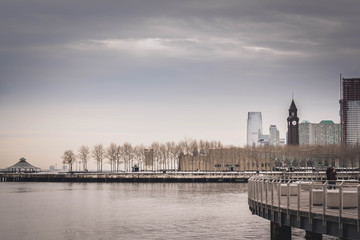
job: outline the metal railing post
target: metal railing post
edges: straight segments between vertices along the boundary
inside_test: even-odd
[[[300,198],[301,188],[301,184],[302,180],[301,179],[298,183],[297,190],[297,221],[300,221],[300,213],[299,215],[300,207]]]
[[[253,195],[252,188],[252,179],[249,179],[248,184],[248,186],[249,198],[252,199],[252,193]]]
[[[309,188],[309,223],[312,224],[311,211],[312,213],[312,199],[313,185],[313,181],[311,181]]]
[[[257,179],[255,179],[254,184],[254,198],[256,202],[257,200]]]
[[[343,185],[344,181],[343,180],[339,186],[339,229],[342,229],[342,221],[341,221],[343,209]],[[336,183],[335,181],[335,185],[336,187]]]
[[[272,216],[274,213],[273,212],[274,198],[274,184],[275,180],[272,180],[271,183],[271,212]]]
[[[265,203],[267,206],[268,200],[268,184],[269,180],[266,180],[265,183]]]
[[[278,204],[279,210],[280,212],[280,208],[281,200],[280,201],[281,194],[281,180],[279,180],[278,185]]]
[[[253,190],[252,196],[253,194],[253,198],[254,202],[256,198],[255,199],[256,195],[256,179],[254,179],[252,183],[252,190],[253,188],[252,192]]]
[[[360,183],[357,187],[357,194],[358,200],[357,207],[358,211],[357,218],[357,232],[360,232]]]
[[[290,184],[291,180],[290,179],[287,183],[287,215],[288,219],[290,217],[289,214],[290,200]]]
[[[256,186],[256,192],[257,198],[256,196],[257,208],[259,212],[260,210],[259,204],[260,206],[259,199],[260,199],[259,192],[259,188],[260,188],[259,184],[260,186],[259,181],[261,180],[257,179],[256,184],[257,188]]]
[[[260,200],[262,206],[263,200],[263,181],[261,178],[260,183]]]
[[[260,205],[259,203],[260,211],[260,216],[263,211],[263,181],[261,178],[259,181],[260,198]]]
[[[280,223],[282,222],[281,217],[281,207],[280,209],[281,201],[281,178],[278,183],[278,215]]]
[[[323,209],[322,222],[322,226],[326,226],[325,216],[326,210],[326,203],[327,191],[326,193],[327,185],[327,181],[323,184],[322,189],[323,190],[322,197]]]
[[[252,199],[252,182],[251,181],[253,180],[249,179],[248,182],[248,198],[251,199]]]

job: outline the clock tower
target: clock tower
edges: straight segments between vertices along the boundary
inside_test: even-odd
[[[297,116],[297,109],[293,99],[292,101],[289,110],[289,117],[287,118],[288,130],[288,145],[299,145],[299,126],[298,128],[299,119]]]

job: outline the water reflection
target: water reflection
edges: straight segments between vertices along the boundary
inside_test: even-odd
[[[269,222],[257,216],[251,215],[247,202],[247,184],[240,183],[81,183],[0,183],[1,216],[0,221],[0,230],[3,235],[1,239],[146,239],[269,239]],[[303,234],[299,233],[302,239]]]

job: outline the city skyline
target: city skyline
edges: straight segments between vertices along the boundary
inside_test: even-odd
[[[3,2],[0,11],[0,63],[0,168],[11,166],[23,157],[36,166],[43,168],[62,162],[61,157],[65,150],[71,149],[76,152],[81,145],[93,146],[100,143],[107,147],[112,142],[119,144],[127,143],[148,145],[153,142],[180,141],[186,138],[210,140],[219,140],[225,145],[245,146],[247,141],[247,112],[262,112],[262,125],[266,129],[275,124],[280,132],[280,138],[286,138],[288,108],[293,96],[297,106],[300,121],[319,122],[326,119],[339,124],[340,74],[346,78],[359,77],[360,35],[358,10],[360,5],[359,1],[312,1],[290,2],[281,0],[271,1],[141,1],[85,1],[63,2],[39,0],[35,2],[22,0],[14,2]]]

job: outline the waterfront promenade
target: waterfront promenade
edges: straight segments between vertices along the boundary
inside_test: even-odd
[[[271,239],[291,239],[291,227],[306,229],[306,239],[321,239],[323,234],[330,235],[344,239],[360,239],[360,183],[358,178],[354,180],[341,180],[336,183],[336,189],[329,189],[329,182],[319,181],[315,179],[298,179],[274,178],[267,176],[255,176],[249,179],[248,191],[249,207],[252,213],[264,218],[270,220],[271,234]]]

